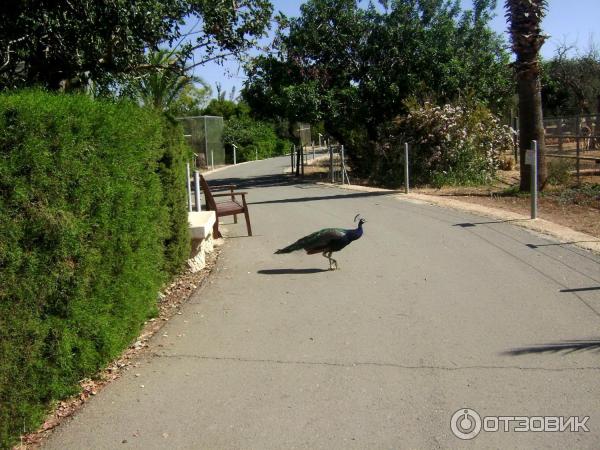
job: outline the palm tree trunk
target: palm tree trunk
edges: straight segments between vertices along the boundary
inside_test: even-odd
[[[521,179],[520,190],[529,190],[531,183],[531,167],[525,164],[525,152],[531,148],[531,141],[535,139],[538,143],[538,187],[542,190],[546,183],[547,173],[545,161],[545,150],[544,133],[542,112],[539,55],[539,51],[546,38],[540,27],[547,5],[547,0],[505,0],[506,14],[509,24],[513,51],[515,52],[516,58],[514,65],[518,82],[520,133],[520,138],[519,142],[521,159],[520,164]]]
[[[533,78],[522,72],[518,76],[519,115],[520,127],[519,143],[520,153],[520,190],[525,191],[529,190],[531,186],[531,166],[525,164],[525,152],[530,149],[532,140],[538,141],[538,188],[541,189],[546,185],[547,173],[545,157],[545,147],[541,97],[541,85],[539,76]]]

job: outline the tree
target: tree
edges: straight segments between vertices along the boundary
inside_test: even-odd
[[[246,103],[242,102],[235,103],[234,101],[224,99],[223,97],[219,99],[212,99],[203,112],[204,115],[217,116],[222,116],[224,120],[228,120],[233,117],[237,117],[248,116],[250,112],[250,109]]]
[[[0,88],[4,89],[38,84],[53,90],[81,86],[91,80],[100,85],[110,84],[114,77],[137,75],[142,71],[153,67],[147,65],[144,56],[146,49],[157,50],[161,44],[174,45],[186,61],[194,53],[194,62],[187,65],[188,69],[212,60],[221,60],[230,55],[239,56],[255,43],[269,24],[272,8],[269,0],[238,0],[233,2],[200,0],[143,0],[100,2],[89,0],[19,0],[3,5],[0,17]],[[189,30],[183,31],[184,18],[195,25]]]
[[[578,53],[572,56],[568,55],[570,48],[565,45],[560,45],[552,59],[543,63],[542,84],[542,94],[544,114],[558,115],[593,114],[598,111],[598,96],[600,92],[600,53],[593,45],[586,53]]]
[[[182,90],[180,94],[170,106],[170,111],[172,115],[177,117],[190,116],[197,116],[202,115],[204,107],[205,107],[211,94],[211,88],[203,81],[199,84],[195,83],[186,85]]]
[[[533,140],[538,141],[538,184],[541,189],[546,185],[547,171],[545,161],[545,149],[543,119],[541,96],[541,84],[539,52],[546,38],[541,29],[541,22],[546,10],[547,0],[506,0],[505,6],[507,10],[506,16],[509,23],[513,51],[516,55],[516,60],[514,64],[518,84],[520,135],[519,141],[520,151],[520,189],[524,191],[530,189],[531,181],[530,167],[525,164],[525,155]]]
[[[278,33],[274,45],[277,54],[256,58],[249,68],[243,95],[254,111],[266,116],[279,115],[291,121],[323,122],[327,132],[346,144],[379,140],[380,125],[407,111],[405,103],[410,98],[442,104],[465,96],[498,110],[502,108],[512,89],[508,63],[508,54],[504,51],[501,37],[492,32],[487,25],[494,5],[494,0],[476,0],[472,11],[461,11],[456,1],[425,0],[397,0],[386,2],[387,7],[382,9],[371,5],[363,9],[356,0],[311,0],[303,4],[299,18],[280,17]]]
[[[186,75],[186,70],[180,67],[181,60],[174,51],[166,49],[150,52],[147,56],[147,65],[151,67],[147,72],[128,85],[132,96],[139,99],[143,105],[163,111],[171,111],[178,101],[181,109],[184,93],[188,96],[194,95],[194,89],[198,95],[201,91],[194,85],[199,84],[203,86],[203,93],[210,93],[208,85],[200,78]]]

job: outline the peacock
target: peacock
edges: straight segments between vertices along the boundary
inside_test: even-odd
[[[329,260],[330,270],[334,270],[338,268],[337,261],[331,257],[332,253],[341,250],[355,240],[359,239],[363,234],[363,230],[362,225],[367,221],[358,214],[354,217],[354,223],[359,217],[358,226],[354,229],[326,228],[303,237],[287,247],[277,250],[274,254],[290,253],[297,250],[304,250],[309,254],[313,254],[320,253]]]

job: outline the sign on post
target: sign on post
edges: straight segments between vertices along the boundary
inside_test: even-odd
[[[531,149],[532,150],[527,150],[525,154],[525,164],[528,165],[532,165],[535,159],[535,150]]]

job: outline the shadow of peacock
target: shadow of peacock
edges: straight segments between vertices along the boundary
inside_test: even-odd
[[[313,254],[320,253],[329,260],[329,269],[334,270],[338,268],[337,261],[331,257],[332,253],[342,250],[353,241],[359,239],[363,234],[363,230],[362,225],[367,221],[358,214],[354,219],[355,223],[358,218],[358,225],[355,229],[327,228],[317,231],[298,240],[292,244],[284,248],[277,250],[275,254],[289,253],[299,250],[305,250],[307,254]]]

